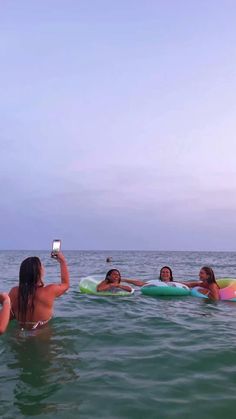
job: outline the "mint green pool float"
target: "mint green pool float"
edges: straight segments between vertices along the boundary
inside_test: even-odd
[[[143,295],[152,296],[174,296],[172,297],[179,296],[186,296],[190,295],[190,290],[188,286],[173,281],[166,283],[159,280],[152,280],[154,281],[150,281],[141,288],[141,292]]]

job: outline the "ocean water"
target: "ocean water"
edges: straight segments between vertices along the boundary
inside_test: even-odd
[[[130,297],[107,297],[82,295],[78,291],[78,281],[88,274],[103,274],[112,267],[118,268],[125,277],[144,279],[157,279],[160,266],[171,265],[175,279],[197,279],[200,267],[206,264],[213,267],[217,277],[236,277],[236,258],[234,253],[188,252],[80,252],[65,252],[71,276],[71,289],[56,301],[54,318],[47,327],[34,335],[25,334],[19,330],[15,321],[11,322],[6,334],[0,337],[1,366],[0,371],[0,418],[42,418],[141,418],[200,418],[229,419],[235,417],[236,359],[236,302],[208,302],[193,297],[163,298],[143,297],[138,290]],[[7,291],[18,282],[19,263],[26,257],[36,255],[43,261],[46,271],[45,282],[59,281],[59,267],[56,261],[51,259],[48,252],[29,252],[0,252],[1,291]],[[112,256],[113,262],[109,264],[105,263],[106,256]]]

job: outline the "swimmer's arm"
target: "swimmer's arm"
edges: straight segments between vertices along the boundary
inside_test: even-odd
[[[116,287],[126,291],[129,292],[133,291],[131,290],[133,289],[129,286],[122,285],[118,284],[120,285],[116,285]]]
[[[138,286],[142,286],[146,284],[146,282],[139,280],[134,279],[130,279],[122,278],[121,280],[124,282],[132,284]]]
[[[7,293],[1,293],[0,296],[0,303],[2,304],[2,308],[0,312],[0,334],[3,334],[7,328],[10,318],[11,305],[11,301]]]
[[[67,266],[66,260],[63,254],[59,252],[56,259],[60,264],[61,276],[61,284],[53,284],[49,285],[45,288],[49,289],[51,293],[52,293],[54,298],[58,297],[65,293],[69,288],[70,284],[69,273]]]
[[[131,292],[131,287],[127,286],[121,285],[118,283],[106,283],[106,281],[105,280],[98,284],[97,289],[98,293],[100,291],[106,291],[110,290],[110,289],[115,287],[126,291]]]
[[[110,289],[111,288],[111,284],[107,283],[104,279],[102,282],[97,285],[97,289],[98,293],[100,291],[106,291]]]
[[[205,288],[205,287],[202,281],[177,281],[180,283],[189,287],[190,288],[192,288],[196,286],[200,286]]]

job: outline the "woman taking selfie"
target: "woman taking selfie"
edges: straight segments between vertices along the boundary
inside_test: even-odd
[[[48,321],[53,317],[53,306],[55,298],[59,297],[67,291],[69,287],[69,273],[67,267],[66,261],[62,253],[53,253],[52,257],[56,259],[60,264],[61,274],[61,284],[54,284],[44,285],[43,279],[44,275],[44,268],[39,258],[37,257],[30,257],[26,259],[21,263],[19,275],[19,285],[11,289],[9,294],[11,301],[12,310],[11,319],[15,318],[19,323],[21,327],[25,329],[34,330],[48,323]]]

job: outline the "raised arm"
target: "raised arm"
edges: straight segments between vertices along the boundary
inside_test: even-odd
[[[55,298],[60,296],[66,292],[69,288],[70,284],[69,276],[69,272],[67,266],[66,260],[64,256],[60,251],[57,255],[57,257],[55,259],[60,263],[61,277],[61,283],[59,284],[52,284],[47,286],[53,294]]]
[[[10,298],[7,293],[0,293],[0,303],[2,304],[2,308],[0,312],[0,334],[3,334],[7,328],[10,318],[11,303]]]

